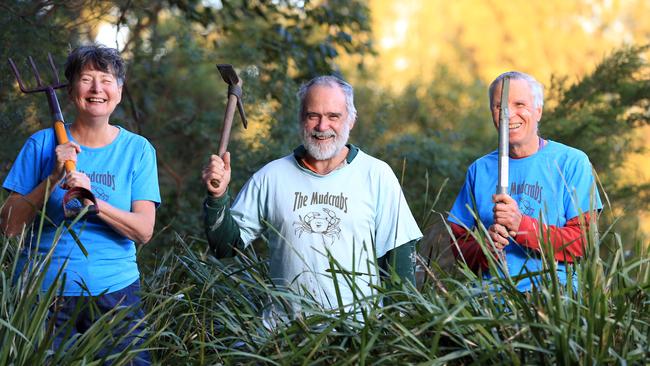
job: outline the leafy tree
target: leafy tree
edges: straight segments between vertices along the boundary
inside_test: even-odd
[[[62,62],[67,54],[69,44],[76,43],[81,34],[73,29],[83,29],[86,20],[79,20],[80,9],[61,1],[44,2],[38,1],[0,2],[0,85],[0,127],[4,132],[0,136],[0,178],[4,178],[26,137],[37,130],[51,125],[46,98],[43,94],[28,96],[21,94],[6,60],[11,57],[16,63],[26,84],[33,88],[36,84],[26,57],[31,55],[38,66],[44,81],[49,83],[53,78],[47,61],[47,52],[51,53],[60,71]]]
[[[334,61],[340,52],[363,53],[370,51],[369,36],[366,7],[360,2],[307,2],[303,7],[295,2],[223,2],[221,7],[209,7],[198,1],[170,1],[153,5],[138,1],[126,3],[121,9],[118,24],[129,27],[131,31],[124,53],[130,55],[130,68],[124,118],[135,122],[133,128],[146,136],[157,146],[164,205],[158,220],[184,233],[201,233],[198,217],[204,192],[199,182],[200,169],[210,155],[216,151],[226,99],[226,85],[221,79],[215,67],[215,63],[233,63],[244,82],[244,103],[250,122],[250,131],[241,131],[236,115],[233,143],[229,146],[233,160],[233,182],[230,188],[236,191],[251,174],[269,160],[289,153],[297,143],[297,112],[295,93],[299,83],[318,74],[336,72]]]
[[[650,203],[650,185],[622,179],[622,163],[632,153],[644,150],[643,142],[637,137],[639,127],[648,125],[650,121],[649,105],[650,85],[647,62],[643,56],[649,46],[623,47],[604,59],[593,72],[573,84],[569,84],[566,78],[556,78],[545,98],[544,114],[540,126],[542,136],[580,149],[588,155],[600,180],[599,188],[605,209],[600,221],[603,231],[620,219],[617,225],[625,248],[630,249],[637,243],[638,213],[644,211]],[[437,253],[443,253],[439,261],[449,263],[447,230],[438,224],[439,216],[428,215],[428,203],[419,198],[427,188],[439,187],[444,179],[449,178],[448,187],[442,191],[435,209],[445,217],[463,180],[465,170],[471,161],[496,148],[497,137],[487,109],[487,96],[479,97],[478,89],[487,90],[486,85],[476,85],[475,92],[467,85],[449,89],[446,83],[435,80],[435,91],[430,98],[422,98],[427,104],[423,111],[434,111],[433,117],[425,120],[431,123],[430,128],[423,128],[397,138],[388,145],[396,155],[406,157],[411,164],[407,164],[405,184],[412,208],[425,213],[420,223],[424,230],[433,225],[422,245],[427,248],[432,245]],[[459,106],[442,113],[458,122],[452,133],[445,133],[444,124],[436,123],[435,111],[444,110],[444,105]],[[481,99],[483,104],[474,106],[468,114],[458,113],[466,110],[458,101],[474,97]],[[408,107],[395,110],[397,116],[417,116],[419,112],[409,112]],[[402,98],[406,99],[416,87],[410,86]],[[426,172],[429,182],[422,180]],[[425,186],[433,181],[433,187]],[[422,102],[410,101],[412,105]]]
[[[350,62],[361,67],[373,56],[368,8],[360,1],[295,2],[291,1],[245,1],[207,2],[195,0],[171,0],[156,2],[140,0],[98,2],[87,0],[74,2],[52,1],[23,1],[3,4],[0,19],[2,30],[0,56],[18,59],[30,54],[41,60],[51,51],[60,66],[69,48],[92,39],[100,22],[109,22],[130,32],[121,52],[130,64],[122,102],[112,121],[148,137],[157,148],[163,204],[159,212],[159,227],[169,227],[183,235],[200,233],[199,209],[204,192],[199,181],[200,169],[217,145],[226,98],[226,87],[215,68],[215,63],[233,63],[244,81],[244,104],[251,124],[246,132],[236,125],[231,146],[234,173],[232,187],[235,192],[249,176],[268,160],[284,155],[298,143],[295,92],[300,82],[320,73],[340,73],[339,64],[351,72]],[[360,118],[352,134],[352,142],[389,163],[400,177],[404,161],[404,186],[406,195],[422,226],[426,227],[432,198],[448,178],[435,208],[443,212],[449,208],[470,162],[496,146],[496,134],[488,117],[486,87],[480,80],[483,71],[470,61],[433,66],[427,76],[397,92],[378,85],[374,68],[356,69],[357,104]],[[594,73],[569,88],[567,78],[555,80],[548,97],[541,133],[587,151],[612,198],[641,197],[621,203],[628,210],[640,209],[647,200],[647,186],[617,184],[618,164],[632,148],[634,127],[647,123],[647,72],[641,56],[648,48],[632,48],[618,52],[604,61]],[[4,177],[24,139],[36,130],[50,125],[44,97],[19,95],[11,73],[0,74],[0,124],[13,132],[0,136],[0,178]],[[67,121],[74,119],[74,110],[62,96],[61,100]],[[461,41],[457,46],[460,53],[469,52]],[[447,13],[454,15],[456,7],[445,7]]]
[[[318,74],[338,72],[335,61],[340,54],[362,54],[371,52],[368,10],[362,1],[317,1],[304,3],[291,1],[248,1],[208,2],[192,0],[147,1],[139,0],[101,2],[87,0],[75,2],[51,1],[29,1],[4,4],[0,20],[3,30],[1,56],[24,57],[29,54],[41,60],[48,51],[61,65],[70,48],[91,40],[100,22],[109,22],[129,31],[122,53],[129,65],[122,103],[114,113],[112,121],[147,137],[157,148],[163,203],[158,216],[159,226],[169,226],[181,233],[201,233],[199,214],[204,191],[199,182],[200,169],[211,153],[216,151],[226,98],[226,88],[215,67],[215,63],[232,63],[244,80],[244,101],[252,131],[240,132],[235,128],[232,145],[234,174],[232,187],[237,190],[250,175],[268,160],[289,153],[297,143],[297,112],[295,94],[299,83]],[[5,73],[1,76],[2,123],[14,132],[2,135],[1,167],[0,179],[4,177],[26,136],[51,124],[44,97],[25,97],[16,92],[12,75]],[[60,98],[66,120],[73,121],[75,111],[65,98]]]
[[[606,192],[613,205],[615,217],[624,214],[629,222],[623,223],[628,241],[633,237],[630,233],[637,222],[635,212],[644,211],[650,203],[650,184],[639,184],[633,180],[623,178],[622,162],[632,153],[645,151],[645,141],[640,140],[637,134],[639,127],[650,125],[650,88],[649,65],[643,55],[650,47],[646,46],[627,47],[617,50],[603,60],[594,71],[575,83],[569,84],[566,78],[555,78],[549,94],[556,106],[545,113],[541,127],[543,133],[552,138],[583,150],[590,158]]]

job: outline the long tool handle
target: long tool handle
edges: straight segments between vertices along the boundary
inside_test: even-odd
[[[55,131],[56,136],[58,145],[64,144],[68,142],[68,138],[63,121],[64,121],[60,106],[57,99],[55,90],[51,87],[48,87],[45,89],[48,100],[48,102],[54,123],[53,127]],[[66,160],[64,164],[67,173],[69,173],[76,170],[76,163],[70,160]]]
[[[499,135],[498,158],[498,180],[496,192],[498,194],[506,194],[507,192],[509,177],[509,112],[508,108],[509,90],[509,77],[505,77],[503,80],[501,96],[499,119]]]
[[[238,101],[237,95],[229,94],[224,119],[223,127],[220,141],[218,151],[219,158],[223,156],[227,149],[230,137],[234,115],[235,109],[237,106],[237,99]],[[209,182],[215,188],[219,187],[219,183],[215,178]]]
[[[224,117],[224,122],[219,146],[218,150],[218,154],[221,158],[226,151],[228,146],[233,122],[235,109],[237,106],[237,96],[231,94],[228,98],[228,101]]]
[[[509,78],[507,75],[503,80],[502,85],[500,106],[499,115],[499,135],[498,158],[498,181],[496,191],[497,194],[507,194],[509,179],[509,111],[508,107],[509,103]],[[507,265],[505,252],[503,250],[499,252],[499,257],[503,264],[503,268],[506,275],[509,275]]]
[[[58,144],[64,144],[68,142],[67,133],[66,133],[64,125],[62,121],[54,121],[54,128]],[[64,164],[67,173],[69,173],[76,170],[76,163],[71,160],[67,160]]]

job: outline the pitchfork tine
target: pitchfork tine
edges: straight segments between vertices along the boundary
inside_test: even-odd
[[[54,63],[51,53],[48,53],[48,57],[50,65],[54,75],[56,82],[56,84],[60,84],[59,75],[58,76],[58,71]]]
[[[32,68],[37,82],[37,86],[40,87],[44,86],[43,85],[41,81],[40,75],[31,55],[28,58]]]
[[[8,61],[15,77],[19,85],[20,89],[23,93],[31,93],[42,92],[46,91],[50,89],[58,89],[66,86],[66,83],[61,83],[59,78],[58,71],[55,65],[52,57],[50,53],[48,53],[48,56],[50,67],[54,75],[55,83],[44,85],[35,63],[32,57],[28,57],[29,64],[30,64],[37,82],[37,86],[28,90],[22,79],[18,70],[18,68],[12,59],[8,57]]]
[[[27,93],[28,91],[24,85],[21,78],[18,70],[15,64],[11,58],[7,58],[10,64],[10,66],[19,85],[19,87],[23,93]]]

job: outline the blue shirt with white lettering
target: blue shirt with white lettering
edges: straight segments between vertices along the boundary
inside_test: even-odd
[[[600,210],[602,206],[588,157],[580,150],[549,140],[546,146],[531,156],[518,159],[509,158],[509,185],[508,194],[517,202],[520,212],[547,225],[564,226],[568,220],[590,211]],[[465,182],[450,212],[448,220],[471,230],[478,226],[473,214],[476,214],[486,229],[493,224],[493,207],[492,196],[496,190],[498,175],[498,151],[493,152],[478,159],[468,168]],[[505,248],[508,271],[511,276],[535,273],[543,270],[542,261],[539,253],[519,245],[512,240],[510,245]],[[519,281],[517,288],[521,291],[530,290],[535,277],[528,277]],[[560,262],[557,266],[557,274],[560,282],[566,284],[567,273],[565,264]]]
[[[60,268],[64,266],[65,284],[63,294],[68,296],[95,295],[105,292],[110,293],[124,288],[140,278],[136,260],[136,249],[133,241],[115,231],[103,221],[96,217],[86,217],[68,229],[63,215],[62,202],[65,190],[57,186],[48,199],[45,209],[46,219],[39,239],[39,216],[37,216],[24,251],[19,258],[21,267],[30,261],[35,253],[44,255],[53,250],[52,258],[42,289],[47,290],[53,282]],[[77,157],[77,170],[85,173],[90,179],[92,192],[96,197],[121,210],[130,211],[132,201],[145,200],[160,204],[155,148],[144,138],[116,125],[120,129],[117,137],[108,145],[98,148],[82,147]],[[2,186],[7,190],[26,195],[49,176],[56,161],[55,148],[57,142],[52,128],[37,131],[26,141]],[[88,252],[86,257],[71,232],[75,233],[79,241]],[[68,130],[68,139],[74,140]],[[60,238],[56,231],[62,228]]]

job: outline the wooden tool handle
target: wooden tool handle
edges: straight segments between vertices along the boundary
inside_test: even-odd
[[[229,142],[233,121],[235,109],[237,106],[237,97],[234,95],[229,95],[228,102],[226,108],[220,142],[218,150],[218,154],[221,158],[226,151]]]
[[[58,144],[64,144],[69,141],[65,129],[64,125],[62,121],[54,121],[54,128]],[[73,160],[68,160],[64,163],[67,174],[76,170],[76,164]]]
[[[227,147],[229,142],[233,121],[235,109],[237,106],[237,96],[231,94],[229,96],[224,117],[224,121],[221,136],[218,152],[219,157],[223,158],[223,156],[227,150]],[[214,179],[210,181],[211,187],[217,188],[220,183],[218,180]]]

